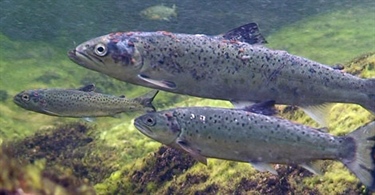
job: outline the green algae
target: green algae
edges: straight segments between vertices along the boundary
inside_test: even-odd
[[[81,180],[71,175],[66,175],[66,173],[60,174],[58,175],[45,168],[45,160],[38,161],[33,164],[28,164],[24,162],[20,162],[19,159],[15,158],[11,147],[5,146],[1,146],[0,151],[0,163],[2,170],[0,173],[0,194],[40,194],[51,195],[55,194],[68,195],[76,195],[74,194],[91,195],[96,194],[93,187],[89,184],[88,180]]]
[[[374,42],[375,44],[375,27],[375,13],[371,7],[366,8],[360,7],[355,7],[350,9],[342,10],[322,15],[303,19],[296,23],[286,26],[268,37],[269,46],[275,49],[279,49],[286,50],[290,53],[306,57],[313,60],[331,65],[339,63],[344,63],[351,59],[364,53],[375,51]]]

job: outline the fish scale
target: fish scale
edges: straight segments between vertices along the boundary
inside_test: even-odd
[[[270,49],[262,45],[265,41],[261,36],[255,23],[251,23],[230,31],[224,35],[214,36],[171,33],[163,31],[155,32],[119,32],[98,37],[81,44],[68,53],[71,60],[82,66],[103,73],[120,80],[139,85],[175,93],[207,98],[233,101],[236,107],[237,102],[245,102],[249,104],[266,100],[273,100],[278,104],[294,105],[300,107],[323,126],[328,126],[326,121],[329,109],[328,103],[350,103],[359,104],[375,114],[375,103],[374,99],[375,79],[363,79],[314,61],[279,50]],[[105,50],[104,54],[95,49]]]

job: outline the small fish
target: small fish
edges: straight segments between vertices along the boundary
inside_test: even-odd
[[[98,93],[94,92],[95,88],[94,84],[92,84],[76,89],[42,89],[28,90],[21,92],[14,97],[15,104],[27,110],[54,116],[69,117],[78,117],[82,118],[89,117],[114,116],[120,113],[138,111],[153,112],[155,109],[152,102],[158,91],[154,90],[142,96],[132,99],[128,99],[123,96],[116,96]]]
[[[162,31],[158,32],[121,32],[113,33],[96,38],[83,43],[68,53],[71,60],[82,66],[105,74],[120,80],[134,84],[175,93],[205,98],[229,100],[237,107],[242,108],[237,102],[242,102],[246,106],[265,100],[273,100],[278,104],[298,106],[324,127],[328,126],[327,119],[332,103],[351,103],[358,104],[375,114],[375,78],[363,79],[314,61],[282,51],[269,49],[263,45],[266,41],[259,31],[257,24],[250,23],[229,31],[223,35],[213,36],[198,34],[179,34]]]
[[[315,174],[320,172],[311,163],[316,160],[338,160],[347,166],[360,180],[364,184],[373,190],[375,189],[375,166],[374,162],[375,142],[375,120],[344,136],[334,136],[314,128],[298,124],[279,118],[257,114],[241,110],[209,107],[185,107],[149,113],[143,115],[135,119],[134,125],[143,134],[155,140],[171,147],[184,150],[201,163],[207,164],[207,158],[214,158],[251,163],[258,171],[269,171],[274,174],[278,174],[270,164],[276,163],[283,164],[298,164]]]
[[[150,20],[164,20],[168,21],[172,18],[176,18],[177,17],[176,6],[174,5],[171,7],[167,7],[163,5],[156,5],[147,8],[141,11],[140,14],[143,17]]]

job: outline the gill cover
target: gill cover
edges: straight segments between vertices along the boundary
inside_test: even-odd
[[[110,34],[108,40],[109,38],[109,41],[106,48],[101,49],[105,51],[107,50],[111,57],[114,61],[116,63],[121,62],[122,65],[138,65],[142,64],[142,59],[140,54],[138,50],[136,49],[135,44],[135,43],[139,41],[132,35],[134,34],[124,33],[117,33],[113,34]]]
[[[159,112],[153,112],[145,114],[135,119],[134,125],[144,134],[149,137],[161,143],[168,145],[172,145],[179,136],[181,132],[181,128],[176,119],[170,111],[163,111]]]

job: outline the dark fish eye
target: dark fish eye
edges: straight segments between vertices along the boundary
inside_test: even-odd
[[[23,94],[21,98],[25,101],[29,101],[30,99],[28,94]]]
[[[156,123],[156,122],[152,117],[148,117],[148,119],[147,117],[145,121],[146,125],[150,126],[154,126]]]
[[[105,45],[100,43],[96,45],[95,48],[95,54],[97,54],[99,56],[105,56],[107,53],[107,49]]]

